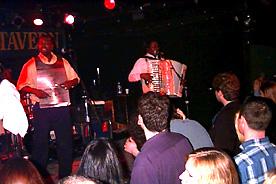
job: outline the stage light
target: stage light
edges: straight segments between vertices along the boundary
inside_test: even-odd
[[[43,20],[40,18],[35,18],[33,21],[34,25],[39,26],[41,26],[43,24]]]
[[[64,19],[64,23],[71,25],[74,23],[75,17],[73,15],[69,14],[65,14]]]
[[[104,5],[107,9],[112,10],[115,8],[115,0],[105,0],[104,3]]]

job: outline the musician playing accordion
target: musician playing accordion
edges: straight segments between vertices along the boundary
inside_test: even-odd
[[[161,94],[165,94],[169,96],[178,97],[182,97],[183,83],[185,77],[185,73],[187,68],[186,65],[180,63],[176,61],[165,59],[162,52],[160,52],[159,47],[157,41],[150,41],[147,48],[147,52],[144,57],[138,59],[134,65],[128,77],[129,82],[134,82],[141,81],[143,93],[147,93],[149,91],[160,92]]]

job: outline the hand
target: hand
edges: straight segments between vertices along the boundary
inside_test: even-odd
[[[0,120],[0,135],[5,134],[5,131],[3,127],[3,122],[4,121]]]
[[[31,93],[35,94],[38,98],[46,98],[50,97],[50,95],[44,91],[39,89],[33,89],[33,91]]]
[[[178,107],[176,110],[177,114],[181,116],[183,121],[184,119],[185,121],[186,117],[183,111],[181,111]]]
[[[137,145],[134,140],[130,137],[130,138],[127,139],[124,145],[124,150],[129,153],[136,157],[139,153],[139,151],[137,147]]]
[[[141,73],[140,76],[140,78],[145,80],[147,84],[148,83],[151,83],[152,82],[152,78],[150,74],[151,73]]]
[[[78,82],[78,80],[76,79],[72,79],[74,80],[68,80],[64,82],[61,84],[59,85],[66,90],[73,88]]]

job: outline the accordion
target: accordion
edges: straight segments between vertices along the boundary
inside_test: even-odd
[[[142,79],[142,83],[143,93],[147,93],[148,91],[159,92],[159,93],[167,95],[171,97],[182,97],[182,93],[184,85],[184,81],[187,67],[186,65],[173,60],[152,60],[148,59],[147,62],[147,73],[150,73],[152,79],[150,83]]]

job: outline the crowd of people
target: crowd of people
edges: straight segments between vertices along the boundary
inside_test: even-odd
[[[22,93],[30,93],[33,105],[34,123],[35,130],[33,148],[30,159],[18,157],[12,158],[4,162],[0,169],[0,183],[7,184],[17,183],[28,184],[46,184],[45,178],[48,154],[48,138],[50,130],[54,130],[56,135],[59,170],[59,184],[86,183],[121,184],[125,183],[138,184],[175,184],[179,183],[216,184],[224,183],[229,184],[250,184],[275,183],[276,160],[275,127],[276,81],[258,78],[254,83],[254,94],[240,102],[240,82],[237,76],[232,72],[217,73],[212,82],[215,97],[222,107],[213,118],[210,130],[206,130],[199,122],[188,118],[167,95],[152,91],[146,92],[138,99],[137,111],[132,114],[128,127],[129,137],[125,140],[124,151],[134,156],[129,171],[127,179],[123,171],[123,167],[118,150],[112,139],[104,138],[98,138],[91,141],[85,149],[76,173],[72,173],[72,133],[69,109],[70,101],[68,91],[78,84],[80,79],[75,71],[65,59],[56,55],[52,52],[54,46],[51,37],[46,35],[39,38],[38,43],[39,54],[31,59],[23,66],[16,88]],[[14,85],[6,80],[4,76],[4,68],[0,66],[0,120],[0,133],[11,132],[22,137],[27,133],[27,119],[20,101],[19,94]],[[149,45],[146,56],[138,60],[129,76],[129,81],[133,82],[144,79],[147,83],[152,81],[150,75],[145,69],[148,58],[161,59],[162,55],[157,42],[153,41]],[[3,104],[7,104],[11,104],[11,108],[3,108]],[[9,126],[20,123],[20,126]]]

